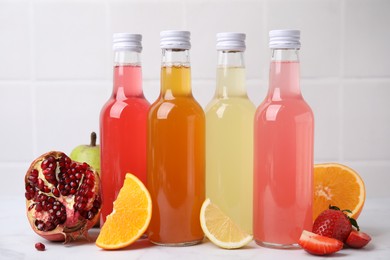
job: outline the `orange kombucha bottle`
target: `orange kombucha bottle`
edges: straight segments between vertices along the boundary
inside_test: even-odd
[[[199,214],[201,206],[205,198],[205,118],[203,110],[192,96],[189,53],[190,45],[190,33],[186,31],[163,31],[161,35],[162,58],[161,79],[161,90],[159,98],[150,108],[148,122],[148,137],[147,148],[148,152],[147,167],[147,186],[152,198],[153,206],[152,217],[148,232],[149,240],[155,244],[173,246],[182,246],[191,245],[201,242],[204,236],[200,224]]]

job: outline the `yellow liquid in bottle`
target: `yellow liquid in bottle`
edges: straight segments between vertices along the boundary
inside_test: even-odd
[[[243,229],[250,234],[252,234],[252,217],[253,165],[253,128],[254,116],[256,108],[252,102],[248,99],[244,85],[245,81],[245,68],[217,68],[217,91],[216,96],[206,108],[206,196],[210,198],[212,202],[219,206],[230,218]]]

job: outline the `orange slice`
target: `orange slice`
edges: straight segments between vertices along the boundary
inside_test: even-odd
[[[107,218],[96,241],[96,245],[104,249],[119,249],[128,246],[144,234],[150,222],[152,211],[152,204],[150,194],[142,182],[138,178],[131,174],[127,173],[125,179],[124,184],[119,193],[113,205],[113,211]]]
[[[253,239],[252,235],[248,234],[244,231],[238,226],[226,215],[214,204],[209,200],[211,199],[206,199],[203,204],[201,208],[200,216],[201,226],[203,231],[209,240],[216,245],[222,248],[229,249],[235,249],[240,248],[248,244]]]
[[[336,163],[328,163],[324,164],[316,164],[314,167],[314,192],[313,215],[314,220],[320,213],[328,208],[330,204],[338,207],[341,209],[347,209],[352,211],[349,217],[357,218],[361,212],[364,204],[366,195],[364,182],[357,172],[350,168],[344,165]]]

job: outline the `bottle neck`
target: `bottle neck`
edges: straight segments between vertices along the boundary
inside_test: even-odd
[[[287,98],[301,98],[300,81],[300,72],[299,53],[299,49],[273,49],[271,59],[269,79],[269,85],[268,98],[276,101]]]
[[[171,99],[177,96],[192,96],[191,83],[190,59],[189,54],[189,50],[169,49],[162,49],[162,56],[161,79],[161,95],[166,99]]]
[[[220,98],[237,97],[237,96],[242,97],[248,96],[247,95],[245,84],[245,71],[244,56],[244,52],[234,51],[219,51],[218,53],[217,80],[216,97]]]
[[[113,79],[114,83],[113,94],[112,94],[114,98],[121,100],[127,99],[129,97],[143,97],[142,82],[142,71],[141,66],[140,53],[134,51],[124,50],[114,51],[114,72]]]

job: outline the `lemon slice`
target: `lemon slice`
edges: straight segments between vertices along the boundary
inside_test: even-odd
[[[248,234],[244,231],[237,225],[227,216],[214,204],[207,198],[204,202],[201,209],[200,216],[200,220],[202,229],[205,234],[210,241],[216,245],[222,248],[229,249],[235,249],[240,248],[246,245],[253,240],[253,236]]]

